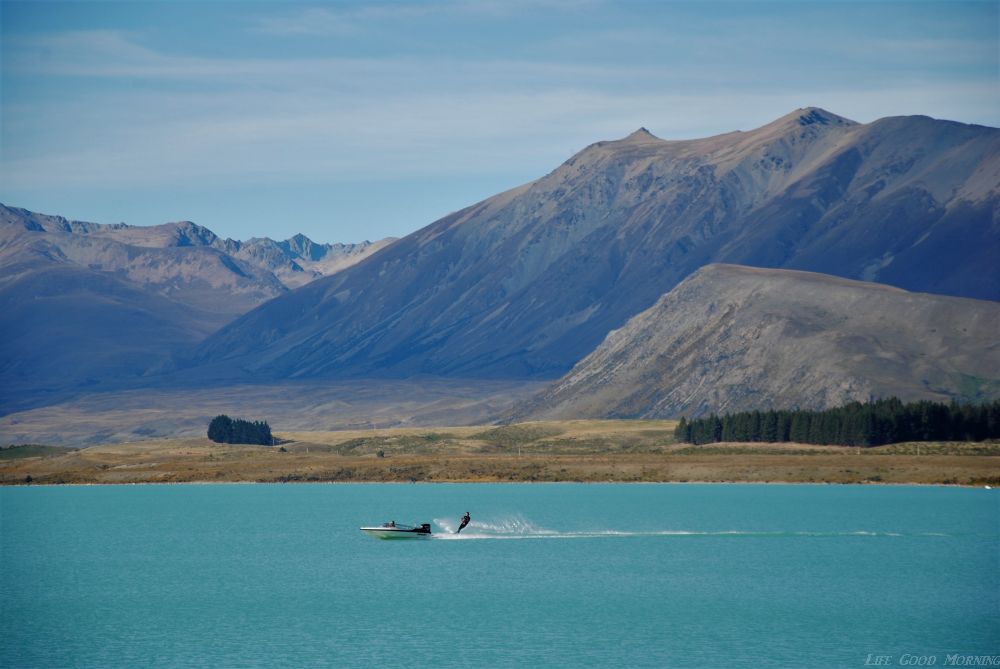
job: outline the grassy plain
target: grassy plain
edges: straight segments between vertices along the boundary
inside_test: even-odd
[[[1000,485],[1000,442],[964,443],[897,444],[867,449],[797,444],[716,444],[698,447],[674,442],[674,421],[560,421],[497,426],[277,432],[282,443],[275,447],[217,445],[204,438],[155,439],[55,453],[32,448],[0,460],[0,483],[11,484],[38,483],[244,482],[339,481],[445,482],[452,481],[501,482],[511,481],[740,482],[919,483],[923,484]]]
[[[280,383],[233,385],[198,389],[182,388],[148,388],[107,392],[93,392],[50,405],[0,416],[0,444],[40,443],[57,446],[78,447],[153,439],[203,436],[210,420],[219,413],[253,420],[266,419],[273,426],[306,430],[338,430],[445,425],[466,425],[486,422],[545,385],[537,381],[494,381],[431,378],[410,380],[290,381]]]

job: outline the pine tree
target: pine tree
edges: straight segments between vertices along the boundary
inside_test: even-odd
[[[219,415],[212,419],[209,425],[207,437],[212,441],[218,443],[232,443],[232,427],[233,421],[226,415]]]
[[[685,420],[676,432],[692,443],[707,443],[715,441],[796,441],[806,443],[869,446],[905,441],[968,440],[977,441],[1000,437],[1000,401],[977,405],[952,403],[946,404],[923,401],[904,404],[897,397],[861,402],[855,402],[822,411],[791,411],[741,412],[719,416],[714,415],[690,421]]]
[[[690,429],[686,418],[682,416],[674,431],[674,435],[677,440],[682,442],[689,443],[690,441]]]
[[[249,421],[241,419],[232,419],[225,415],[218,415],[210,423],[208,430],[209,439],[217,443],[273,445],[274,439],[267,421]]]

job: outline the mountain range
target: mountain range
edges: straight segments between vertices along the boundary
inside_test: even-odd
[[[519,405],[516,415],[658,416],[787,403],[812,407],[880,393],[959,398],[1000,395],[1000,382],[982,328],[1000,330],[989,302],[1000,298],[1000,130],[916,116],[884,118],[865,125],[817,108],[801,108],[758,129],[690,140],[662,140],[642,128],[620,140],[593,143],[541,178],[455,212],[401,239],[351,245],[318,245],[300,234],[285,241],[224,239],[190,221],[149,227],[84,223],[0,205],[0,366],[3,413],[59,402],[68,392],[147,387],[191,388],[363,379],[437,379],[558,381],[537,398]],[[761,336],[750,348],[732,347],[754,331]],[[976,338],[954,328],[976,318]],[[709,313],[695,306],[699,299],[720,309]],[[786,311],[780,311],[782,290],[790,295]],[[687,353],[671,360],[666,352],[683,349]],[[986,361],[977,372],[970,355]],[[684,348],[694,341],[706,354]]]
[[[6,410],[24,400],[33,405],[70,387],[103,387],[116,380],[148,374],[240,314],[312,280],[350,266],[387,245],[392,239],[356,244],[316,244],[301,234],[284,241],[253,239],[244,242],[220,238],[206,228],[187,221],[147,227],[120,224],[106,225],[70,220],[0,205],[0,324],[5,334],[0,349],[0,370],[5,385],[0,394]]]
[[[894,396],[941,401],[986,399],[1000,394],[1000,303],[911,292],[879,284],[849,280],[807,272],[715,264],[701,268],[650,307],[607,336],[603,343],[562,378],[513,410],[509,419],[660,418],[776,408],[820,409],[869,398]]]
[[[188,365],[219,365],[261,378],[307,378],[436,375],[457,377],[558,378],[594,349],[610,331],[653,304],[693,271],[715,262],[812,271],[892,285],[910,290],[987,299],[1000,299],[1000,223],[1000,130],[915,116],[887,118],[863,125],[818,108],[800,109],[758,129],[693,140],[665,141],[641,129],[620,140],[592,144],[544,177],[458,211],[402,239],[363,262],[274,299],[236,319],[200,344]]]

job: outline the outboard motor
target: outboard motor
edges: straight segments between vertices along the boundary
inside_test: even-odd
[[[420,527],[420,532],[423,533],[430,534],[431,532],[431,527],[429,523],[423,523]]]

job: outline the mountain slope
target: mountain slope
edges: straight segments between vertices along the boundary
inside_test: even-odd
[[[797,271],[760,269],[729,265],[708,265],[692,275],[651,307],[608,335],[604,342],[561,379],[513,411],[514,419],[551,419],[621,417],[656,418],[770,408],[824,408],[876,396],[898,396],[907,400],[1000,397],[1000,341],[996,338],[1000,317],[1000,303],[913,293],[886,286]]]
[[[7,267],[18,278],[0,283],[0,324],[4,334],[0,350],[0,407],[3,413],[57,399],[69,388],[107,389],[107,382],[139,377],[185,348],[193,345],[210,332],[210,315],[149,292],[107,274],[83,269],[67,264]]]
[[[451,214],[338,275],[321,279],[252,311],[209,338],[194,354],[192,364],[241,368],[261,377],[300,377],[437,374],[455,376],[554,378],[564,373],[615,329],[706,263],[722,261],[768,267],[804,269],[889,283],[910,289],[1000,299],[1000,275],[993,267],[1000,248],[1000,130],[917,117],[890,118],[862,125],[819,109],[802,109],[754,131],[686,141],[662,141],[642,129],[621,140],[591,145],[543,178]]]

